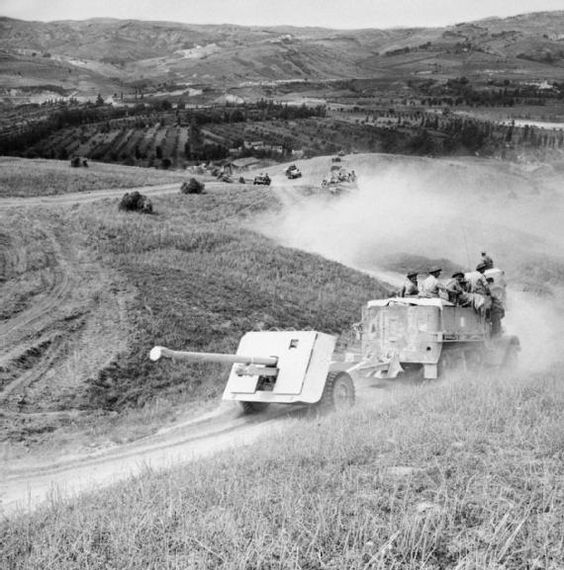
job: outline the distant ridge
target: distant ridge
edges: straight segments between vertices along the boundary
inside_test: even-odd
[[[318,81],[387,76],[404,82],[421,74],[430,74],[442,79],[475,73],[503,71],[523,80],[561,80],[564,67],[564,10],[523,14],[506,18],[495,17],[438,28],[410,28],[341,30],[315,27],[219,25],[95,18],[79,21],[29,22],[0,16],[0,50],[20,59],[18,66],[0,64],[0,77],[5,88],[51,83],[65,89],[81,89],[85,80],[91,83],[89,90],[116,91],[123,85],[167,83],[209,85],[224,88],[245,82]],[[61,73],[60,66],[66,66],[64,82]]]

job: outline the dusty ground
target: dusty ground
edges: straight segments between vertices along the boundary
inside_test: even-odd
[[[564,195],[559,187],[559,170],[541,165],[514,166],[468,159],[440,161],[438,170],[432,160],[362,155],[345,157],[343,164],[359,173],[359,191],[335,196],[324,192],[318,187],[331,165],[330,157],[296,162],[305,176],[288,182],[283,173],[284,164],[268,169],[274,183],[264,191],[277,194],[284,209],[254,222],[252,226],[284,244],[318,253],[346,264],[375,272],[390,282],[397,282],[398,276],[384,261],[390,254],[412,252],[429,257],[444,257],[469,266],[484,246],[505,263],[519,298],[519,307],[506,322],[522,339],[526,359],[538,368],[554,357],[554,340],[562,328],[562,307],[554,299],[562,287],[558,279],[562,265],[562,232],[560,220]],[[47,262],[41,277],[41,288],[11,317],[0,320],[0,339],[3,349],[0,356],[2,421],[9,424],[15,416],[39,419],[50,414],[65,414],[47,403],[50,383],[65,381],[70,395],[73,387],[68,369],[80,365],[93,342],[103,337],[110,353],[126,342],[128,287],[94,259],[85,259],[81,250],[58,233],[36,210],[63,206],[123,195],[122,189],[40,198],[7,198],[0,200],[0,215],[24,211],[41,237]],[[12,457],[6,449],[1,466],[0,502],[5,513],[34,506],[54,492],[73,493],[103,485],[150,467],[164,467],[236,445],[249,444],[268,429],[282,429],[288,418],[286,409],[272,408],[267,415],[250,418],[241,416],[238,408],[224,406],[129,445],[50,458]],[[23,236],[0,234],[0,267],[6,272],[24,262],[29,250],[24,247]],[[79,294],[83,279],[100,283],[100,291],[112,291],[96,307],[84,306]],[[552,274],[524,276],[522,261],[548,256]],[[176,184],[141,189],[147,195],[179,192]],[[541,298],[527,289],[527,283],[549,282]],[[375,394],[385,404],[393,395],[361,386],[361,395]],[[103,366],[109,354],[103,349],[89,366]]]

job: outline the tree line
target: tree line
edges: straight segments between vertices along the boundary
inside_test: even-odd
[[[10,127],[0,132],[0,155],[21,155],[44,139],[61,130],[84,125],[99,124],[102,132],[108,132],[111,128],[111,123],[136,118],[135,128],[144,128],[148,122],[148,116],[154,121],[170,122],[182,126],[244,122],[254,120],[292,120],[310,117],[321,117],[326,115],[325,106],[297,106],[261,100],[255,104],[208,106],[204,108],[188,109],[181,104],[174,109],[168,100],[151,103],[141,103],[128,107],[91,103],[79,105],[73,104],[57,104],[52,111],[28,121],[23,113],[20,127],[16,129]]]

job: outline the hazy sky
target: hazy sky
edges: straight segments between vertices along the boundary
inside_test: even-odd
[[[122,19],[163,20],[192,23],[229,23],[245,25],[277,25],[318,26],[336,28],[380,28],[412,26],[441,26],[493,16],[501,17],[537,11],[554,10],[564,10],[564,0],[0,0],[0,15],[26,20],[48,21],[70,19],[77,20],[95,17],[112,17]]]

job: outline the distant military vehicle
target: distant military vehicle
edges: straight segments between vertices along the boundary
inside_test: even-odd
[[[270,186],[271,182],[271,180],[268,174],[261,174],[257,176],[255,176],[253,183],[255,185],[265,185]]]
[[[288,179],[296,179],[301,177],[302,175],[301,171],[299,170],[295,164],[291,164],[285,171],[285,173]]]

